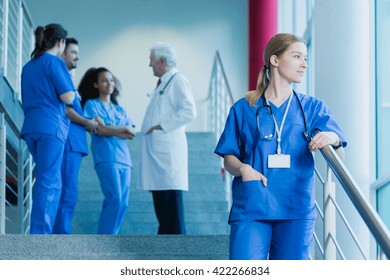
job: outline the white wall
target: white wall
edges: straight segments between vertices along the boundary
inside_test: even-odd
[[[322,99],[331,107],[343,130],[344,135],[348,142],[346,153],[345,164],[366,197],[369,198],[370,184],[375,177],[375,154],[372,149],[375,145],[375,137],[373,133],[375,125],[375,92],[372,79],[373,67],[372,61],[373,57],[372,23],[374,17],[369,1],[365,0],[329,0],[316,2],[314,14],[315,60],[315,86],[316,96]],[[347,216],[367,253],[375,254],[375,246],[370,247],[370,233],[356,212],[348,211]],[[348,199],[343,197],[343,193],[339,189],[337,194],[340,205],[349,205]],[[346,235],[340,234],[342,244],[347,245],[350,238],[345,238]]]
[[[375,179],[376,162],[375,145],[375,100],[374,45],[374,6],[373,1],[365,0],[316,0],[313,6],[314,1],[288,0],[279,0],[278,27],[278,32],[291,32],[301,36],[310,34],[312,58],[309,62],[308,74],[313,78],[309,82],[309,89],[304,83],[300,84],[304,91],[323,100],[332,110],[342,129],[348,144],[346,151],[345,164],[366,197],[370,199],[370,185]],[[375,246],[372,242],[370,233],[344,192],[341,185],[337,183],[337,200],[352,225],[364,250],[370,257],[375,258]],[[338,233],[337,238],[348,258],[357,258],[361,257],[345,228],[338,223]],[[317,155],[316,165],[319,171],[325,170],[325,162],[321,161],[322,156]],[[313,18],[311,22],[306,19],[311,13],[311,7],[313,7]],[[317,188],[317,201],[322,192],[322,188]]]
[[[247,90],[248,62],[248,4],[246,0],[112,0],[24,0],[36,25],[45,25],[53,22],[62,24],[69,34],[79,40],[80,59],[75,78],[76,86],[86,70],[90,67],[104,66],[111,70],[122,83],[121,104],[140,127],[148,101],[146,94],[154,88],[157,80],[149,66],[149,49],[155,41],[165,41],[175,45],[178,55],[178,69],[190,79],[198,110],[198,118],[188,126],[188,131],[205,131],[207,127],[207,97],[213,59],[216,50],[220,51],[229,82],[236,99],[242,96]]]

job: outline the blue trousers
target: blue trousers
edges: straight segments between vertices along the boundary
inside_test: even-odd
[[[125,165],[109,162],[105,162],[103,163],[99,163],[94,167],[100,180],[100,184],[104,197],[104,199],[98,226],[98,234],[109,234],[114,235],[118,234],[121,225],[127,210],[129,197],[131,178],[131,167]]]
[[[241,221],[231,223],[230,244],[230,259],[237,260],[305,260],[309,259],[309,253],[315,226],[315,220],[256,220],[254,221]]]
[[[58,208],[61,192],[62,183],[61,180],[61,167],[65,143],[54,136],[38,133],[31,133],[24,136],[26,143],[35,162],[35,175],[36,181],[33,189],[32,208],[30,226],[30,234],[52,234],[54,223]]]
[[[77,201],[78,197],[78,181],[80,166],[81,166],[82,154],[78,152],[66,151],[65,150],[62,165],[62,188],[60,201],[56,218],[53,230],[54,234],[72,234],[72,222],[74,215]]]
[[[157,219],[159,223],[158,234],[186,234],[185,224],[184,217],[184,211],[182,193],[184,191],[178,190],[163,190],[161,191],[152,191],[154,206]]]

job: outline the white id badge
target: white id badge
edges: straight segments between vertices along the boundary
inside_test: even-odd
[[[290,168],[290,155],[280,154],[275,154],[271,155],[268,155],[268,168]]]

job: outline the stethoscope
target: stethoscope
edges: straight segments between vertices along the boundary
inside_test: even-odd
[[[172,75],[165,85],[159,92],[159,94],[160,96],[164,94],[165,90],[169,84],[175,76],[177,73],[176,73]],[[147,93],[147,96],[149,97],[152,95],[149,93]]]
[[[269,112],[271,117],[273,117],[273,114],[271,106],[267,104],[264,94],[263,94],[261,98],[262,100],[262,106],[257,109],[256,112],[256,121],[257,127],[259,134],[263,139],[267,140],[271,140],[275,138],[276,134],[276,128],[274,125],[274,130],[272,134],[266,135],[261,135],[260,126],[259,115],[259,111],[264,108],[267,108]],[[307,128],[307,124],[304,112],[303,107],[300,100],[299,100],[298,96],[294,90],[293,93],[297,100],[303,117],[305,131],[303,132],[303,136],[306,140],[310,142],[310,140],[309,133]]]

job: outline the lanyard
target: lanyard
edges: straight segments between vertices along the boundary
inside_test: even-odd
[[[285,111],[283,117],[280,128],[279,127],[273,114],[272,113],[272,118],[274,122],[275,128],[277,135],[277,154],[281,155],[281,140],[282,132],[284,125],[285,120],[290,107],[291,102],[293,94],[290,94],[289,100]],[[269,102],[267,98],[265,98],[267,105],[271,106],[270,105]]]

